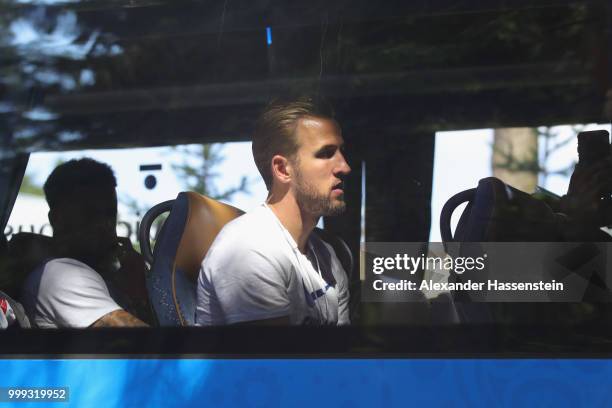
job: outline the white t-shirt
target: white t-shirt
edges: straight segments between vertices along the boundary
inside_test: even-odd
[[[26,282],[23,293],[23,304],[34,326],[41,328],[58,328],[62,327],[81,328],[88,327],[105,315],[121,308],[111,297],[106,283],[100,275],[87,265],[77,260],[69,258],[60,258],[48,261],[31,273]]]
[[[217,325],[276,318],[288,316],[291,324],[346,324],[350,323],[348,305],[349,297],[347,276],[332,248],[312,233],[309,239],[307,256],[300,253],[296,243],[271,210],[263,205],[230,222],[220,232],[203,261],[198,280],[196,314],[196,325]]]

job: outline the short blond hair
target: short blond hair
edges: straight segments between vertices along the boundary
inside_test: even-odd
[[[278,154],[293,160],[299,147],[295,133],[299,120],[305,117],[313,117],[334,120],[334,112],[330,105],[322,99],[305,96],[289,101],[276,100],[269,104],[260,116],[256,124],[253,136],[252,150],[255,163],[269,191],[272,186],[271,159]]]

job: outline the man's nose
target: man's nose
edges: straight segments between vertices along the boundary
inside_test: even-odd
[[[339,155],[339,162],[337,168],[335,172],[337,174],[341,174],[346,175],[350,173],[351,169],[344,156],[341,152]]]

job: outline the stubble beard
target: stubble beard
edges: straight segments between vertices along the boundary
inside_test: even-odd
[[[329,194],[319,194],[314,186],[313,186],[304,179],[299,171],[295,174],[295,185],[294,189],[297,203],[302,210],[317,217],[324,216],[333,216],[342,214],[345,210],[346,204],[343,199],[343,196],[339,196],[335,201]]]

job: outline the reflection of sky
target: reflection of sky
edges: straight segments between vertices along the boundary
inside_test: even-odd
[[[17,0],[14,2],[21,4],[42,5],[57,5],[67,3],[65,4],[72,3],[77,3],[81,1],[82,0]]]
[[[40,83],[47,85],[53,85],[58,84],[63,90],[72,91],[78,86],[92,86],[95,82],[95,73],[89,69],[83,69],[76,77],[48,67],[38,66],[30,62],[38,60],[44,61],[47,65],[49,57],[56,57],[69,58],[75,60],[83,60],[90,56],[115,55],[122,54],[123,50],[118,44],[105,44],[100,38],[100,30],[86,30],[78,24],[76,12],[67,9],[54,17],[47,15],[47,10],[43,7],[38,7],[19,18],[12,20],[9,26],[10,38],[10,43],[24,59],[21,64],[23,72],[27,74]],[[64,2],[49,1],[21,1],[30,4],[51,4]]]
[[[28,119],[36,121],[45,121],[57,119],[58,115],[43,108],[38,107],[24,112],[23,111],[22,116]]]
[[[39,8],[26,18],[20,18],[12,21],[9,28],[12,35],[11,45],[23,50],[28,54],[40,54],[48,56],[60,56],[75,59],[84,59],[92,48],[99,34],[97,31],[92,32],[85,43],[76,43],[82,33],[77,21],[76,13],[72,11],[65,11],[58,15],[53,29],[49,32],[44,28],[48,22],[48,18],[45,14],[45,8]]]
[[[434,160],[434,167],[431,210],[432,220],[429,241],[434,242],[440,242],[439,219],[441,210],[445,202],[453,195],[464,190],[475,187],[479,179],[491,176],[491,145],[493,141],[493,131],[489,129],[481,129],[456,132],[440,132],[436,133]],[[455,213],[455,219],[463,207],[459,207]]]

